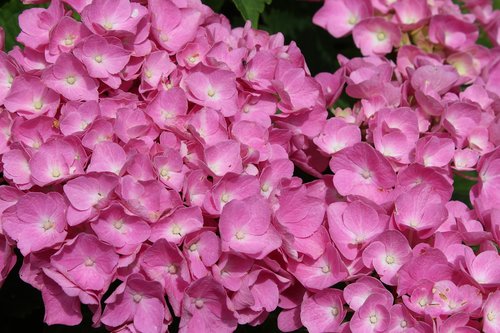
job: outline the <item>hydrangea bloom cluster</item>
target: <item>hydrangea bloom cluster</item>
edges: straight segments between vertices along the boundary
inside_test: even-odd
[[[259,325],[279,307],[278,326],[283,332],[305,327],[311,332],[500,332],[500,259],[497,248],[500,238],[500,134],[499,51],[477,46],[476,18],[490,28],[499,15],[489,11],[485,1],[467,1],[473,10],[464,16],[450,1],[335,1],[327,1],[314,20],[338,36],[352,32],[365,58],[340,58],[341,70],[312,77],[296,44],[285,45],[282,34],[272,35],[249,27],[232,29],[226,17],[216,14],[198,0],[55,0],[46,8],[32,8],[21,14],[18,41],[25,46],[0,55],[0,150],[4,180],[10,185],[0,187],[1,245],[0,277],[3,281],[15,263],[14,246],[24,256],[20,278],[41,291],[47,324],[77,325],[82,319],[82,303],[92,311],[94,324],[118,332],[165,332],[175,317],[180,317],[180,332],[233,332],[239,324]],[[454,173],[462,173],[476,169],[479,181],[470,192],[474,209],[451,199]],[[358,100],[352,108],[333,110],[334,118],[327,112],[344,89],[348,95]],[[422,13],[423,19],[398,21],[398,13]],[[293,173],[298,167],[317,179],[307,183]],[[397,62],[380,57],[398,46]],[[470,70],[461,70],[462,59],[470,59]],[[442,24],[447,14],[458,22]],[[414,37],[401,44],[403,34]]]

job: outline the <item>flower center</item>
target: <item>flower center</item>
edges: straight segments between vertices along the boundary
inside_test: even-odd
[[[88,267],[89,267],[93,266],[95,262],[90,258],[86,258],[84,262],[84,265]]]
[[[146,71],[145,69],[145,75],[149,80],[153,75],[153,74],[151,70],[147,69]]]
[[[76,78],[72,75],[71,75],[66,78],[66,82],[70,85],[72,85],[76,82]]]
[[[139,303],[142,299],[142,295],[138,294],[134,294],[133,299],[133,300],[135,303]]]
[[[407,327],[407,321],[406,320],[402,320],[400,323],[400,326],[403,328]]]
[[[98,55],[94,57],[94,60],[98,63],[102,63],[103,59],[101,55]]]
[[[371,324],[373,324],[377,323],[377,316],[375,315],[370,315],[369,320]]]
[[[119,219],[121,220],[117,220],[113,222],[113,226],[118,230],[120,230],[123,226],[123,220]]]
[[[51,174],[53,178],[57,178],[61,176],[61,172],[57,169],[53,169]]]
[[[173,233],[171,234],[177,235],[181,235],[181,231],[182,231],[180,227],[181,226],[178,226],[177,224],[173,226],[171,232]]]
[[[329,273],[330,271],[330,267],[328,265],[324,265],[326,266],[321,267],[321,271],[325,274]]]
[[[196,299],[194,303],[195,303],[195,306],[199,309],[203,307],[204,303],[205,302],[201,299]]]
[[[48,219],[43,222],[42,227],[45,231],[47,231],[53,228],[54,224],[50,219]]]
[[[368,170],[364,170],[361,172],[361,176],[365,179],[367,179],[371,177],[371,172]]]
[[[37,110],[41,110],[41,109],[43,106],[43,102],[39,100],[37,102],[36,100],[33,104],[33,107]]]
[[[420,299],[418,303],[421,307],[423,307],[427,305],[427,301],[424,299]]]
[[[194,243],[190,245],[189,250],[192,252],[196,251],[198,248],[197,244],[195,243]]]
[[[351,15],[348,20],[348,23],[351,25],[355,25],[358,21],[357,17],[356,17],[353,15]]]
[[[385,259],[386,263],[389,264],[393,264],[395,262],[395,258],[393,256],[389,255],[387,255]]]
[[[113,24],[109,22],[107,22],[102,26],[107,30],[111,30],[113,28]]]
[[[215,95],[215,91],[211,88],[207,91],[207,95],[210,97],[214,97]]]
[[[264,192],[267,192],[268,191],[270,187],[269,184],[266,183],[261,186],[261,190]]]
[[[386,34],[384,32],[381,32],[377,33],[377,39],[380,41],[382,41],[386,39]]]
[[[489,313],[488,311],[487,318],[489,321],[493,321],[495,318],[495,313],[494,315],[493,311],[490,311]]]
[[[239,240],[241,240],[245,238],[245,234],[241,231],[238,231],[235,235],[235,237]]]
[[[333,316],[337,316],[339,314],[339,310],[338,307],[332,307],[331,312]]]
[[[221,201],[225,203],[228,203],[230,198],[229,195],[230,194],[224,193],[221,197]]]
[[[176,266],[172,264],[173,265],[169,265],[168,268],[168,272],[173,275],[177,273],[177,268]]]

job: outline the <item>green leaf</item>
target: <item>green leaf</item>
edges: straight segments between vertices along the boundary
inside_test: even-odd
[[[457,200],[462,202],[466,204],[470,207],[472,207],[469,197],[470,188],[477,183],[477,172],[472,171],[470,172],[458,172],[454,174],[454,191],[452,197],[453,200]]]
[[[500,0],[494,0],[493,5],[493,9],[500,9]]]
[[[18,44],[16,38],[20,31],[18,20],[19,15],[25,10],[30,8],[37,7],[42,7],[46,8],[48,4],[37,5],[39,6],[31,5],[23,5],[21,1],[17,0],[9,0],[0,5],[0,26],[4,27],[5,33],[5,50],[10,51],[14,46]]]
[[[244,19],[251,21],[254,28],[257,28],[258,26],[259,17],[264,11],[266,4],[269,5],[271,4],[272,0],[233,0],[233,2],[241,14]]]

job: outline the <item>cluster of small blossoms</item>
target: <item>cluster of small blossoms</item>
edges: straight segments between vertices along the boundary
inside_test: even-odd
[[[348,271],[348,285],[342,291],[337,289],[307,290],[300,311],[301,322],[312,332],[500,332],[500,258],[498,254],[500,235],[500,49],[478,45],[479,27],[484,27],[491,37],[500,16],[500,11],[492,11],[492,1],[465,1],[469,14],[462,14],[459,6],[451,1],[402,0],[394,1],[372,0],[328,0],[313,18],[314,23],[326,29],[336,38],[351,34],[363,57],[351,59],[338,56],[341,67],[335,74],[320,73],[316,78],[321,85],[329,108],[333,103],[328,94],[333,87],[338,91],[338,84],[345,85],[345,93],[356,101],[352,108],[332,108],[335,117],[328,119],[324,129],[313,141],[325,155],[331,156],[329,165],[334,174],[333,185],[339,196],[327,205],[327,222],[330,236]],[[477,172],[477,183],[470,191],[471,210],[463,202],[452,200],[454,176],[474,179]],[[344,306],[344,301],[353,313],[346,327],[325,311],[320,320],[317,313],[323,309]],[[383,55],[394,53],[394,62]],[[497,35],[490,41],[498,46]]]
[[[350,60],[340,56],[341,70],[312,77],[296,44],[285,45],[282,34],[271,35],[247,26],[233,30],[225,17],[215,14],[198,0],[55,0],[46,8],[27,9],[18,19],[22,30],[17,40],[25,46],[0,55],[0,151],[4,180],[10,185],[0,187],[0,276],[3,281],[15,263],[14,246],[24,257],[19,277],[41,291],[47,324],[77,325],[82,319],[81,304],[91,309],[93,324],[118,332],[164,332],[177,316],[181,332],[233,332],[239,324],[259,325],[279,307],[278,327],[289,332],[304,326],[311,332],[500,332],[500,259],[497,248],[500,237],[500,84],[500,52],[475,45],[474,31],[467,30],[457,50],[430,35],[432,19],[446,13],[473,26],[475,14],[462,15],[451,2],[439,1],[424,7],[427,16],[415,42],[399,48],[396,63],[378,56],[401,46],[388,29],[371,36],[370,23],[355,38],[365,57]],[[360,11],[382,28],[392,21],[393,7],[422,1],[338,1],[328,1],[323,9],[333,5],[336,21],[357,22]],[[474,209],[452,199],[453,175],[476,170],[479,180],[470,193]],[[358,100],[352,109],[336,109],[330,119],[327,112],[345,88],[345,93]],[[470,56],[477,72],[461,71],[449,56],[461,52]],[[293,172],[300,169],[317,180],[305,182]],[[485,1],[473,1],[480,13],[487,12]],[[387,51],[378,44],[386,39],[392,41]]]

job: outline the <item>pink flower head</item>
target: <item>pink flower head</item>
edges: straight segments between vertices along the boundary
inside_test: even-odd
[[[361,142],[361,133],[358,127],[352,124],[349,124],[339,118],[335,117],[328,120],[319,136],[313,139],[314,143],[324,152],[328,154],[333,154],[346,147],[352,146],[357,143]]]
[[[52,90],[47,88],[38,77],[27,75],[20,75],[15,78],[9,93],[4,100],[4,104],[7,110],[14,113],[14,112],[28,119],[31,119],[46,114],[50,116],[54,116],[59,106],[59,95]]]
[[[139,87],[139,92],[144,92],[152,90],[158,88],[161,82],[176,69],[175,64],[171,61],[167,52],[163,51],[156,51],[151,53],[146,57],[142,66],[142,76],[141,84]],[[165,89],[167,87],[164,85]]]
[[[58,56],[62,53],[66,53],[71,51],[81,40],[90,34],[90,31],[81,23],[68,16],[64,16],[57,24],[52,30],[50,34],[50,39],[48,49],[50,56],[54,58]]]
[[[65,213],[67,205],[62,196],[58,192],[42,193],[35,192],[27,194],[20,198],[16,205],[9,209],[9,215],[6,211],[2,218],[2,224],[4,232],[11,238],[17,242],[17,246],[25,257],[30,253],[55,246],[63,242],[67,234]]]
[[[383,297],[377,294],[375,294],[368,297],[361,307],[355,312],[349,324],[350,327],[353,332],[358,332],[362,333],[369,332],[385,332],[389,325],[390,321],[390,314],[388,308],[385,306]]]
[[[241,200],[260,193],[259,183],[255,176],[245,175],[226,174],[214,187],[210,194],[205,197],[205,201],[203,207],[206,212],[212,215],[219,215],[226,204],[235,199]]]
[[[160,282],[166,293],[173,308],[175,314],[179,317],[182,299],[185,291],[191,281],[188,266],[185,259],[179,249],[173,244],[168,242],[164,239],[160,239],[145,251],[141,259],[141,267],[150,279]]]
[[[60,94],[69,100],[98,100],[97,82],[89,76],[87,71],[83,65],[75,56],[65,53],[60,55],[55,63],[43,73],[42,80],[47,86]]]
[[[163,214],[171,211],[182,204],[178,193],[166,189],[164,185],[158,181],[154,180],[150,181],[137,181],[131,175],[126,175],[120,179],[120,184],[117,190],[119,196],[127,209],[150,222],[156,222]]]
[[[312,77],[308,76],[305,70],[301,68],[297,68],[287,61],[282,60],[278,63],[275,75],[275,79],[273,82],[273,86],[279,96],[280,100],[278,104],[278,108],[285,113],[290,113],[305,110],[309,110],[313,109],[321,95],[321,86]]]
[[[259,196],[254,196],[241,200],[233,200],[224,207],[221,214],[219,225],[223,250],[231,250],[243,253],[255,258],[259,259],[263,258],[273,251],[281,246],[281,239],[277,231],[271,224],[271,210],[267,201]]]
[[[180,244],[185,236],[201,229],[203,225],[203,218],[199,207],[183,207],[178,209],[170,215],[156,222],[152,227],[150,240],[154,242],[159,239],[165,239],[170,242],[176,244]]]
[[[216,176],[221,177],[228,173],[241,173],[243,169],[242,161],[240,153],[240,145],[237,141],[231,140],[222,141],[214,145],[207,147],[204,152],[205,162],[210,172]]]
[[[112,247],[101,242],[95,236],[85,233],[81,233],[75,238],[63,246],[56,254],[51,257],[51,265],[79,287],[84,290],[106,291],[114,277],[118,260],[118,256]]]
[[[287,232],[297,237],[309,237],[317,230],[323,222],[325,215],[325,204],[319,199],[309,195],[308,195],[306,186],[302,186],[295,188],[291,188],[282,191],[279,200],[279,207],[276,213],[276,220]]]
[[[228,302],[226,292],[220,283],[216,281],[211,277],[205,277],[196,281],[188,287],[184,295],[182,313],[179,332],[183,333],[190,332],[198,332],[202,333],[215,332],[233,332],[237,326],[237,320],[234,314],[228,306]]]
[[[128,62],[130,57],[130,52],[125,50],[118,39],[113,37],[106,38],[96,35],[92,35],[81,42],[74,51],[75,56],[86,66],[89,76],[96,78],[106,79],[113,75],[119,74]]]
[[[60,182],[71,177],[73,177],[83,173],[83,167],[86,161],[86,155],[84,150],[79,141],[73,137],[68,137],[50,141],[42,145],[29,161],[29,165],[31,172],[31,176],[34,183],[41,186],[56,182]]]
[[[408,229],[415,230],[420,238],[424,239],[430,237],[448,217],[447,211],[438,193],[429,186],[423,185],[419,185],[400,195],[395,202],[395,211],[394,218],[398,228],[403,231]]]
[[[410,155],[419,136],[418,121],[416,114],[412,109],[405,107],[393,109],[383,109],[376,112],[374,120],[369,122],[369,126],[373,133],[373,139],[375,148],[385,156],[394,161],[401,163],[408,163],[410,160]]]
[[[401,33],[399,29],[395,24],[378,17],[368,18],[364,19],[353,28],[353,38],[356,45],[360,49],[362,54],[366,56],[373,55],[384,55],[391,52],[393,48],[399,45],[401,38]]]
[[[484,304],[482,314],[483,312],[483,331],[486,333],[495,333],[500,332],[500,291],[497,290],[489,295],[487,299]]]
[[[186,44],[194,39],[202,17],[201,12],[193,8],[179,8],[174,1],[166,1],[154,0],[149,2],[149,10],[151,14],[152,31],[153,35],[160,46],[170,52],[176,52],[181,50]]]
[[[82,9],[83,10],[81,14],[82,20],[88,29],[98,34],[103,35],[107,33],[118,32],[127,32],[132,34],[136,34],[138,22],[147,14],[146,8],[137,3],[131,2],[128,0],[118,0],[118,2],[113,0],[104,0],[102,1],[94,1]]]
[[[428,4],[426,0],[404,0],[400,1],[396,1],[393,5],[397,19],[404,31],[414,30],[420,27],[424,24],[426,19],[427,19],[431,16],[431,12]]]
[[[406,293],[412,293],[414,289],[418,286],[418,283],[424,280],[435,282],[442,280],[451,280],[453,271],[453,267],[448,261],[445,255],[439,249],[427,249],[421,253],[415,254],[412,259],[403,265],[399,271],[398,282],[397,286],[399,295]]]
[[[328,288],[345,279],[348,275],[347,269],[341,258],[339,253],[333,245],[326,246],[326,249],[322,256],[315,260],[305,256],[302,262],[290,261],[288,270],[295,276],[304,287],[313,290],[320,290]]]
[[[159,333],[164,331],[164,322],[168,323],[172,320],[163,295],[161,284],[155,281],[148,281],[140,274],[133,274],[128,276],[127,280],[118,287],[109,297],[105,302],[106,306],[100,321],[108,327],[117,328],[126,323],[132,322],[134,327],[137,332],[155,332]]]
[[[155,124],[162,129],[169,129],[182,128],[188,108],[188,103],[184,91],[179,88],[175,87],[166,91],[162,90],[159,93],[146,109],[146,113],[152,118]]]
[[[88,101],[83,103],[75,102],[67,102],[61,109],[61,116],[59,119],[60,130],[64,135],[81,134],[88,129],[88,128],[98,116],[100,112],[99,105],[96,101]]]
[[[392,305],[393,301],[393,296],[383,285],[378,279],[369,276],[365,276],[360,278],[354,283],[348,285],[344,288],[343,295],[350,308],[355,311],[358,311],[368,298],[371,295],[378,295],[381,300],[387,309]]]
[[[395,173],[386,158],[372,147],[365,143],[358,143],[335,154],[330,161],[330,168],[335,173],[333,181],[336,189],[342,195],[356,195],[363,196],[376,202],[382,202],[386,199],[383,190],[388,190],[394,186],[396,181]]]
[[[110,172],[115,174],[120,175],[125,164],[127,160],[127,156],[123,148],[119,145],[113,142],[105,141],[95,145],[94,148],[90,163],[87,169],[87,172]]]
[[[0,52],[0,103],[3,104],[6,96],[8,95],[13,83],[15,77],[18,73],[17,67],[12,59],[3,52]]]
[[[381,234],[372,242],[366,247],[362,254],[363,262],[367,267],[371,268],[373,267],[379,276],[382,282],[389,285],[397,285],[397,273],[400,267],[411,258],[411,249],[405,237],[399,232],[395,230],[387,230]]]
[[[115,204],[100,213],[99,217],[96,221],[91,223],[91,227],[101,241],[114,246],[119,253],[129,254],[130,249],[135,250],[137,246],[138,246],[147,240],[150,235],[150,227],[147,222],[135,216],[128,215],[121,206]]]
[[[187,97],[197,104],[212,108],[219,111],[226,117],[234,115],[237,111],[237,92],[235,79],[235,75],[231,72],[217,69],[213,69],[203,66],[198,66],[196,69],[192,70],[185,80],[186,89],[191,93]]]
[[[221,254],[221,244],[219,237],[214,232],[206,230],[189,235],[184,243],[184,253],[188,262],[190,270],[194,278],[198,279],[210,274],[209,268],[213,266],[219,259]]]
[[[443,45],[453,50],[462,50],[475,44],[479,34],[478,30],[474,24],[464,21],[453,15],[436,15],[431,18],[429,26],[429,40],[434,43]]]
[[[486,251],[482,252],[476,256],[473,255],[472,251],[467,251],[465,254],[465,261],[467,269],[474,280],[479,284],[483,286],[490,287],[500,287],[500,257],[497,251]]]
[[[427,167],[444,167],[448,165],[453,157],[455,150],[455,145],[452,139],[429,135],[431,136],[424,137],[419,140],[418,141],[415,148],[415,161],[422,164]]]
[[[68,199],[74,208],[81,210],[91,209],[92,207],[99,208],[106,207],[109,203],[114,190],[118,184],[118,180],[116,176],[103,174],[89,174],[69,181],[64,186],[64,191]]]
[[[47,9],[41,8],[31,8],[26,10],[19,15],[19,24],[21,31],[17,39],[22,44],[32,49],[42,50],[49,42],[49,34],[51,30],[59,21],[64,15],[64,9],[63,4],[60,0],[51,1],[50,5]]]
[[[333,331],[341,324],[346,314],[343,304],[344,303],[341,290],[336,289],[325,289],[303,300],[301,307],[300,316],[302,322],[309,332],[314,333],[318,332]]]
[[[378,213],[375,209],[360,201],[356,201],[349,204],[342,202],[333,203],[328,208],[327,212],[330,235],[336,246],[347,259],[352,260],[356,258],[361,249],[372,241],[373,239],[386,230],[388,223],[388,216]],[[370,220],[370,223],[365,222]]]
[[[362,0],[364,1],[331,0],[327,0],[323,6],[316,13],[313,18],[313,23],[324,28],[334,37],[339,38],[344,36],[351,32],[354,26],[364,19],[372,16],[373,12],[372,6],[370,1]]]

